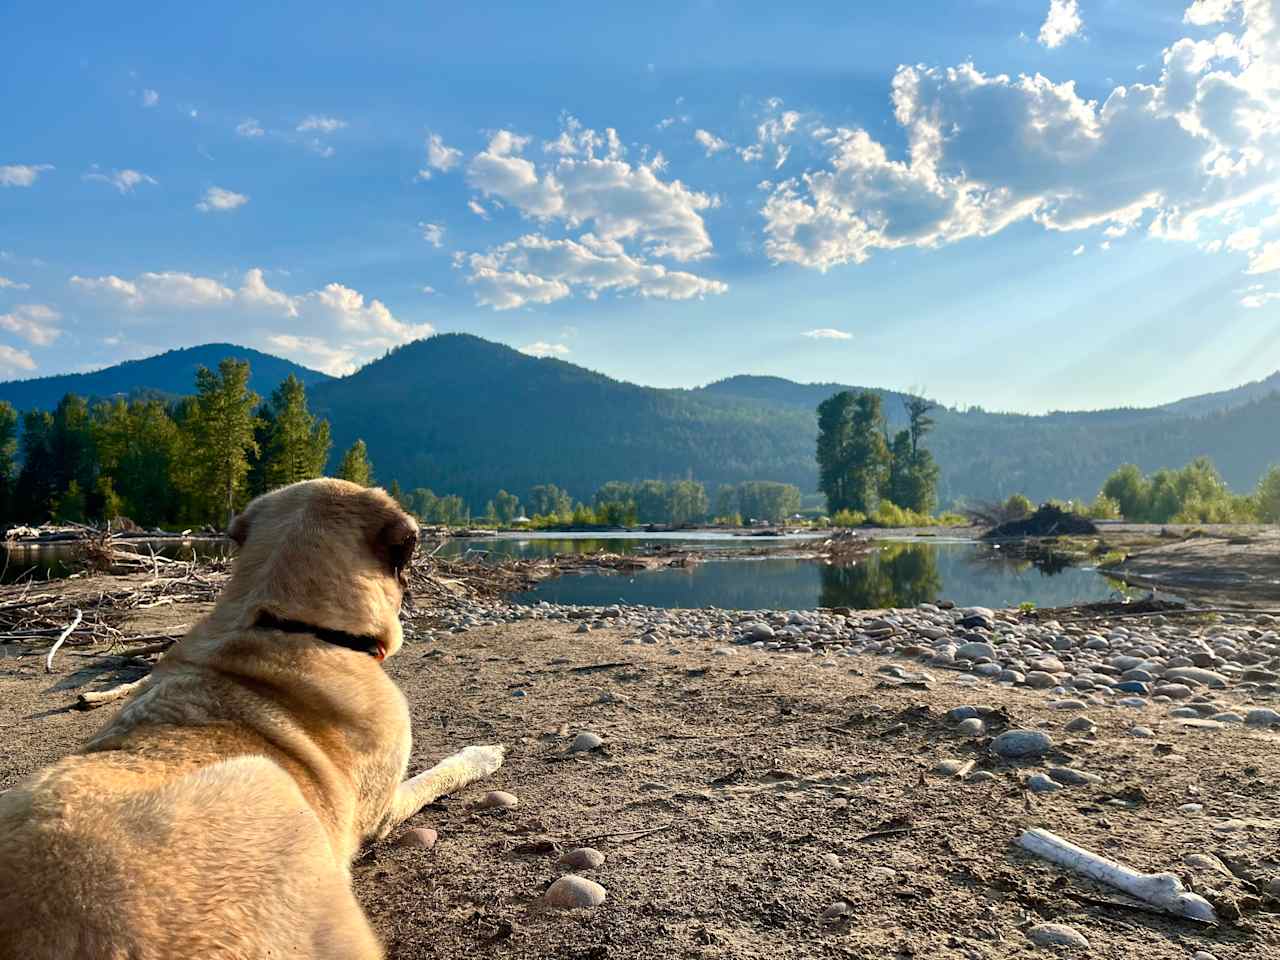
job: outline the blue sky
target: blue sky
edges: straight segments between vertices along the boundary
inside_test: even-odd
[[[745,372],[923,390],[949,403],[1028,411],[1157,403],[1258,378],[1280,368],[1280,0],[950,2],[905,4],[761,3],[455,5],[386,3],[334,12],[295,2],[179,9],[15,3],[3,13],[0,126],[0,377],[22,377],[85,369],[213,339],[232,340],[343,373],[399,343],[434,332],[467,331],[637,382],[682,387]]]

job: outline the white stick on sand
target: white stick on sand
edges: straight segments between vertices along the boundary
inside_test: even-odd
[[[1044,829],[1034,828],[1025,831],[1017,841],[1019,846],[1033,854],[1117,889],[1175,915],[1215,924],[1218,919],[1213,907],[1203,898],[1186,890],[1177,876],[1171,873],[1142,873],[1077,846]]]
[[[70,625],[65,628],[59,636],[49,651],[46,660],[45,667],[46,673],[52,673],[53,659],[61,646],[80,623],[83,616],[81,609],[76,609],[74,618]]]

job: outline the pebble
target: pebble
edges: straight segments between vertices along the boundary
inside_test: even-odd
[[[841,919],[851,914],[851,905],[846,901],[841,900],[834,902],[823,911],[822,918],[825,921],[832,921]]]
[[[1048,776],[1058,783],[1067,786],[1081,786],[1091,784],[1099,784],[1103,781],[1100,776],[1071,768],[1059,767],[1051,767],[1047,769]]]
[[[1280,713],[1274,710],[1265,708],[1250,709],[1244,719],[1246,724],[1253,726],[1269,726],[1280,722]]]
[[[589,879],[570,874],[558,879],[548,888],[542,899],[543,905],[555,909],[580,909],[597,907],[605,901],[607,893],[604,887]]]
[[[982,720],[976,717],[972,717],[961,721],[956,730],[963,736],[972,737],[977,737],[982,736],[985,730],[985,726]]]
[[[991,746],[992,751],[999,756],[1008,759],[1021,759],[1039,757],[1054,747],[1052,737],[1042,731],[1035,730],[1015,729],[1001,734],[992,741]]]
[[[476,809],[515,809],[518,805],[518,799],[515,795],[508,792],[495,790],[483,794],[475,804]]]
[[[587,731],[583,731],[578,734],[573,741],[569,749],[569,753],[589,752],[597,749],[603,746],[604,741],[599,735]]]
[[[1028,790],[1038,793],[1046,793],[1055,792],[1062,789],[1061,785],[1045,774],[1038,772],[1027,777],[1025,784]]]
[[[1051,923],[1042,923],[1030,927],[1026,932],[1029,939],[1038,946],[1054,946],[1059,947],[1088,949],[1090,945],[1088,940],[1084,935],[1074,928],[1063,924]]]
[[[434,829],[422,827],[408,829],[397,841],[398,845],[426,849],[431,849],[437,844],[438,834]]]
[[[1154,739],[1155,733],[1152,729],[1142,726],[1134,726],[1129,731],[1129,735],[1136,738],[1145,739]]]
[[[574,870],[590,870],[597,869],[605,863],[606,859],[605,855],[596,849],[588,847],[572,849],[561,856],[560,860],[561,864]]]
[[[1080,716],[1073,719],[1066,725],[1065,730],[1071,733],[1093,733],[1097,728],[1097,724],[1092,720],[1085,716]]]

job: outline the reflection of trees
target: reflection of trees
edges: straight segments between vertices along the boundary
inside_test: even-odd
[[[821,568],[821,605],[827,607],[842,606],[870,609],[911,606],[933,600],[941,592],[941,579],[938,569],[936,551],[929,546],[913,544],[888,544],[859,564],[851,566],[825,566]]]

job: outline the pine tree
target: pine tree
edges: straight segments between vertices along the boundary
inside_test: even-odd
[[[267,489],[321,476],[331,448],[330,428],[327,421],[317,421],[308,408],[305,385],[292,373],[274,392],[269,403],[270,425],[264,458]]]
[[[254,410],[260,398],[248,388],[250,369],[249,363],[228,358],[222,361],[217,374],[201,366],[197,372],[194,416],[190,425],[188,450],[203,493],[205,519],[214,520],[220,508],[224,510],[229,525],[238,501],[245,491],[250,456],[258,454],[259,448],[254,436],[256,421]]]
[[[16,455],[18,446],[17,437],[18,414],[13,406],[6,401],[0,401],[0,523],[13,519],[13,501],[17,477]]]
[[[20,443],[22,466],[16,484],[14,508],[15,517],[23,522],[36,523],[44,522],[51,516],[56,492],[53,486],[54,464],[50,443],[54,417],[48,412],[33,410],[22,415],[22,431]]]
[[[366,445],[364,439],[357,439],[344,455],[337,472],[338,478],[367,487],[372,486],[374,481],[373,468],[369,459]]]

